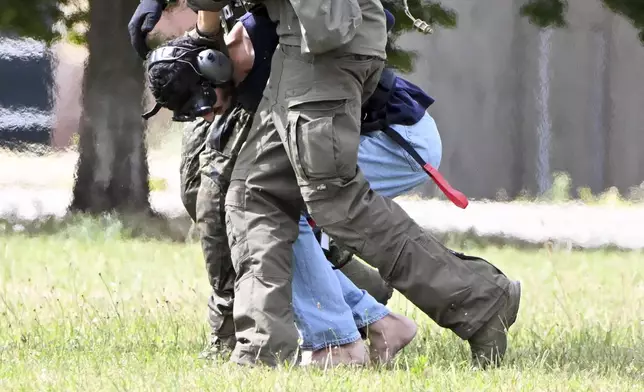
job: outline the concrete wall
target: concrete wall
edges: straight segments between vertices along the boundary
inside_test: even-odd
[[[494,198],[501,189],[512,197],[524,189],[534,194],[547,189],[552,171],[563,170],[571,173],[574,187],[588,186],[597,192],[614,185],[623,191],[644,181],[644,48],[637,39],[636,31],[623,19],[603,10],[597,0],[570,0],[569,28],[550,32],[542,32],[518,16],[518,2],[511,0],[453,0],[448,3],[459,12],[459,27],[454,30],[438,30],[431,37],[412,33],[401,37],[399,44],[419,53],[415,72],[407,77],[424,88],[438,100],[429,110],[436,119],[443,138],[444,152],[442,170],[451,183],[474,198]],[[61,147],[66,145],[78,126],[82,69],[85,54],[82,49],[61,49],[56,77],[58,86],[57,121],[54,143]],[[168,35],[178,35],[194,24],[194,13],[186,10],[164,16],[159,30]],[[161,116],[154,121],[167,121],[167,117]]]
[[[407,76],[431,93],[438,101],[429,111],[435,116],[444,140],[444,158],[442,169],[451,182],[473,197],[494,197],[501,188],[512,196],[524,189],[537,193],[547,187],[551,172],[561,170],[571,173],[574,187],[587,186],[597,192],[614,185],[623,191],[644,181],[644,76],[644,48],[638,40],[636,31],[627,21],[606,11],[594,0],[570,0],[569,28],[550,32],[540,31],[518,16],[518,4],[511,0],[488,0],[481,2],[455,0],[449,3],[459,12],[459,28],[455,30],[440,30],[430,37],[414,33],[401,37],[399,43],[418,52],[419,58],[415,72]]]

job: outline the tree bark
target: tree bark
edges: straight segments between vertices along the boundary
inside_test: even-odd
[[[85,71],[83,87],[83,109],[81,119],[78,161],[70,210],[96,214],[107,212],[150,212],[147,156],[143,122],[141,116],[143,108],[142,100],[145,87],[142,63],[130,45],[127,29],[128,22],[137,5],[138,0],[90,0],[88,41],[89,55]]]

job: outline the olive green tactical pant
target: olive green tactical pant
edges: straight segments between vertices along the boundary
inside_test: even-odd
[[[228,182],[224,174],[228,169],[228,157],[222,152],[217,151],[207,143],[211,128],[210,124],[204,121],[197,121],[185,126],[182,145],[180,173],[181,195],[183,204],[191,218],[196,224],[206,265],[207,273],[212,292],[208,301],[208,319],[211,329],[211,346],[218,348],[233,348],[235,343],[235,331],[232,315],[235,273],[230,260],[224,220],[225,212],[223,202]]]
[[[338,269],[359,288],[369,287],[368,292],[379,302],[386,305],[393,294],[393,290],[380,276],[377,270],[367,266],[362,262],[354,257],[352,253],[338,244],[335,240],[330,239],[329,244],[329,249],[324,251],[328,260],[333,264],[334,268]]]
[[[235,272],[231,261],[225,224],[224,196],[228,186],[231,173],[237,155],[251,128],[252,114],[237,106],[231,112],[219,138],[208,139],[212,128],[205,121],[196,121],[185,126],[182,145],[180,175],[181,196],[185,209],[197,226],[212,292],[208,302],[208,318],[211,329],[211,341],[213,348],[235,348],[235,328],[232,315],[233,305]],[[376,271],[357,260],[353,259],[347,263],[337,251],[329,255],[329,260],[336,265],[340,263],[344,265],[340,270],[359,287],[365,290],[380,303],[386,304],[394,290],[388,287]]]
[[[330,236],[378,269],[383,278],[441,326],[450,329],[463,339],[468,339],[504,305],[508,297],[509,280],[496,268],[483,260],[462,259],[450,251],[412,220],[400,205],[372,191],[357,164],[359,140],[361,103],[375,90],[383,65],[382,60],[347,54],[315,56],[300,54],[300,48],[280,45],[273,58],[271,78],[257,112],[247,142],[240,151],[226,199],[229,242],[238,278],[235,284],[235,295],[245,301],[235,301],[233,313],[238,341],[232,356],[234,362],[251,364],[259,361],[269,365],[292,359],[295,351],[293,316],[290,309],[292,268],[291,246],[298,234],[297,218],[305,206],[313,218]]]

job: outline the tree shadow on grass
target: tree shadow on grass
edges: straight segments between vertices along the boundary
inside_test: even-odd
[[[26,219],[13,216],[6,216],[0,219],[0,236],[15,235],[21,235],[30,237],[55,235],[67,238],[87,238],[94,239],[103,238],[152,240],[176,242],[194,241],[196,237],[192,228],[192,222],[188,216],[171,217],[156,213],[141,213],[131,214],[113,213],[96,216],[77,213],[69,213],[63,216],[44,215],[34,219]]]
[[[593,247],[584,247],[567,240],[554,238],[538,241],[530,241],[510,233],[494,234],[481,233],[473,229],[462,232],[441,232],[433,230],[432,233],[438,240],[452,247],[462,249],[493,247],[510,247],[515,249],[528,250],[538,250],[543,249],[575,251],[592,252],[590,251],[632,252],[633,249],[624,248],[614,244],[604,244]]]

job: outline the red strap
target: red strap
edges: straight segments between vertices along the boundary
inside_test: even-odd
[[[451,201],[457,206],[463,209],[465,209],[469,203],[467,197],[461,192],[453,188],[437,170],[428,163],[426,163],[423,168],[427,173],[435,182],[440,189],[447,197]]]
[[[434,181],[445,195],[457,206],[464,209],[468,206],[468,201],[465,195],[450,186],[449,184],[439,172],[422,158],[409,142],[391,127],[383,127],[382,131],[400,145],[407,153],[411,155],[418,164],[423,167],[426,172]]]

